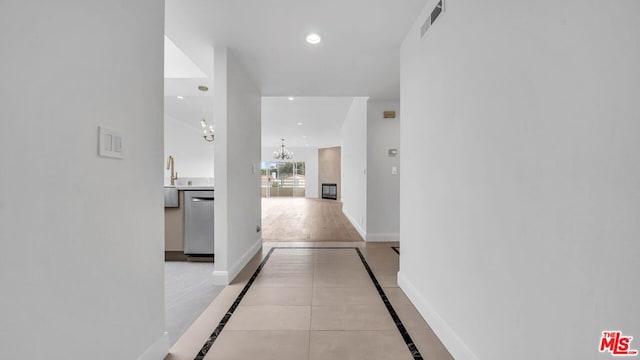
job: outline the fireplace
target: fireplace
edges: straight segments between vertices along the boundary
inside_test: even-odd
[[[337,200],[337,186],[334,182],[333,184],[329,183],[323,183],[322,186],[322,198],[325,199],[330,199]]]

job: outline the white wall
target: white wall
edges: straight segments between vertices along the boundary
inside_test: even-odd
[[[295,154],[293,160],[297,162],[301,161],[305,162],[305,198],[318,198],[318,147],[286,147]],[[270,162],[275,161],[273,158],[273,151],[278,147],[262,147],[262,161]]]
[[[367,200],[366,207],[367,229],[366,241],[399,241],[399,218],[400,174],[399,163],[401,154],[399,150],[400,140],[400,101],[376,101],[369,99],[367,106]],[[396,119],[383,119],[383,112],[389,110],[396,111]],[[398,149],[398,154],[394,157],[389,157],[388,149]],[[392,167],[396,167],[397,175],[392,174]]]
[[[353,102],[345,119],[342,130],[342,171],[342,189],[341,196],[343,204],[343,211],[363,238],[366,238],[366,234],[367,228],[366,224],[367,182],[366,168],[367,160],[367,97],[356,97]]]
[[[202,137],[202,130],[188,125],[183,122],[173,118],[165,112],[164,117],[164,154],[165,162],[170,154],[174,157],[175,165],[175,169],[178,174],[178,183],[187,178],[191,179],[195,178],[203,181],[214,178],[214,143],[206,142]],[[170,184],[170,171],[165,168],[165,184]]]
[[[8,0],[0,2],[0,41],[3,50],[0,71],[0,152],[2,156],[0,175],[0,280],[2,291],[0,298],[0,346],[3,358],[62,359],[161,359],[168,352],[168,341],[164,334],[163,173],[163,44],[164,7],[162,2],[147,0],[131,2],[80,1],[70,2],[29,2]],[[98,125],[122,132],[125,157],[122,161],[97,157]]]
[[[215,47],[214,52],[214,115],[216,127],[215,156],[215,250],[214,277],[217,282],[228,284],[261,247],[261,233],[256,232],[256,226],[261,225],[260,162],[261,150],[261,95],[244,70],[233,56],[232,52],[224,48]]]
[[[408,34],[402,47],[401,88],[402,125],[401,130],[401,235],[400,284],[457,359],[608,359],[611,355],[597,353],[602,330],[618,329],[639,339],[640,323],[638,275],[640,271],[640,162],[638,158],[640,147],[640,41],[640,1],[624,0],[607,3],[591,0],[553,2],[489,1],[458,0],[446,2],[447,10],[421,41],[418,30],[427,14],[423,12]]]

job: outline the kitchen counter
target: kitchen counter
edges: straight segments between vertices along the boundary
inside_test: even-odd
[[[177,185],[173,186],[169,185],[165,185],[165,187],[174,187],[181,191],[196,190],[214,190],[214,186],[212,185]]]

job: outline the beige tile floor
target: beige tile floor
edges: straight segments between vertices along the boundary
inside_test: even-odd
[[[414,359],[355,250],[351,249],[284,249],[276,248],[205,357],[205,359],[286,359],[339,360]],[[193,360],[234,301],[271,247],[359,247],[406,329],[424,358],[435,360],[452,360],[450,355],[396,283],[399,257],[390,247],[398,243],[353,243],[268,242],[231,285],[220,294],[171,349],[168,360]]]

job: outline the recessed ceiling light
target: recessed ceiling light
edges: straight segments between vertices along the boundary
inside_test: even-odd
[[[293,101],[294,99],[294,97],[288,97],[288,100]]]
[[[304,135],[301,137],[306,139],[307,137],[308,136]]]
[[[184,99],[184,97],[182,96],[177,96],[178,99]]]
[[[302,126],[302,122],[301,122],[296,123],[300,126],[301,124]]]
[[[309,145],[310,144],[306,144],[304,145],[308,147]]]
[[[307,34],[306,41],[309,43],[314,45],[320,43],[322,39],[320,35],[316,33],[310,33],[308,36]]]

